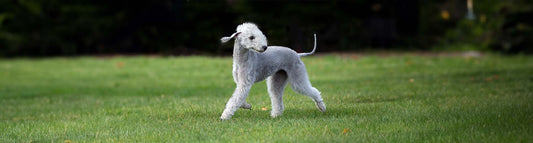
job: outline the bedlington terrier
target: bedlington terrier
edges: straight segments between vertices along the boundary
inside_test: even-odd
[[[311,55],[316,51],[316,34],[314,35],[315,41],[314,49],[309,53],[297,53],[289,48],[278,46],[267,46],[267,39],[255,24],[251,23],[243,23],[236,28],[236,32],[229,37],[224,37],[220,39],[223,44],[235,37],[233,56],[233,77],[236,84],[236,88],[233,94],[227,103],[225,109],[220,118],[224,120],[230,119],[234,114],[238,108],[251,109],[252,106],[245,101],[253,84],[267,78],[267,86],[272,105],[271,116],[274,118],[281,115],[284,109],[282,98],[286,84],[289,82],[293,90],[300,94],[310,97],[320,111],[325,112],[326,108],[319,91],[310,84],[304,63],[300,59],[300,57]]]

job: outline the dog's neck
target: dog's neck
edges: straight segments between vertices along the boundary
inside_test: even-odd
[[[236,63],[241,63],[237,65],[242,65],[246,66],[247,61],[251,61],[249,59],[254,57],[255,55],[255,53],[254,52],[247,49],[243,47],[241,47],[243,46],[237,43],[239,42],[235,42],[234,46],[233,55],[233,62]]]

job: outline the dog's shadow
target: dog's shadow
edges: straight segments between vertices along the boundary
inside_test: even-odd
[[[361,116],[361,112],[353,108],[340,107],[342,108],[330,108],[325,112],[320,111],[315,108],[297,109],[286,109],[282,115],[273,119],[270,115],[270,110],[266,111],[259,109],[255,109],[249,110],[239,109],[236,113],[231,120],[283,120],[292,119],[290,120],[297,119],[295,120],[303,119],[307,120],[312,119],[319,120],[323,119],[338,118]],[[208,119],[219,120],[220,113],[211,111],[203,111],[200,110],[196,111],[192,111],[182,112],[181,115],[176,115],[177,118],[190,117],[200,118],[204,119]]]
[[[231,120],[271,120],[275,121],[280,120],[325,120],[335,118],[353,118],[357,116],[362,116],[367,112],[361,112],[355,108],[343,107],[338,107],[328,108],[326,112],[322,112],[315,108],[311,108],[300,109],[302,108],[296,109],[285,109],[284,114],[273,119],[270,115],[270,110],[264,111],[260,109],[244,110],[242,109],[238,110]],[[214,118],[218,120],[219,114],[202,114],[207,116],[204,118]]]
[[[319,120],[324,119],[337,118],[354,117],[360,115],[361,112],[357,111],[356,108],[342,107],[329,107],[326,112],[322,112],[318,110],[315,108],[295,109],[286,109],[283,114],[282,116],[276,117],[282,120],[285,119],[314,119]]]

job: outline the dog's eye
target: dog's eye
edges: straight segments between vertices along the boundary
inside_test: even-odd
[[[249,38],[250,40],[254,40],[256,38],[254,36],[250,36]]]

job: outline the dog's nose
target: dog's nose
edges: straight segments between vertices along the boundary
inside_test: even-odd
[[[263,46],[262,48],[265,52],[266,51],[268,47],[267,46]]]

